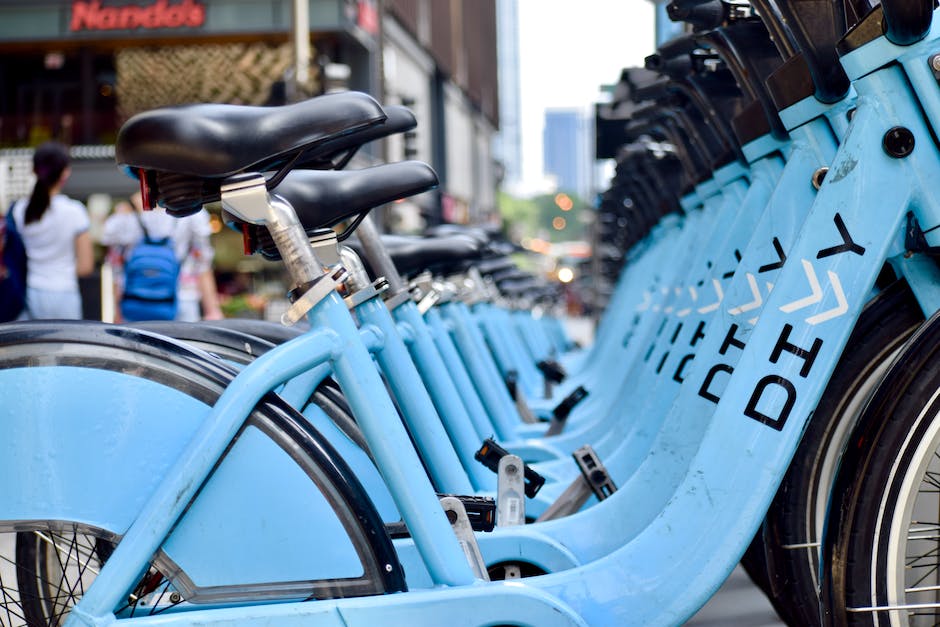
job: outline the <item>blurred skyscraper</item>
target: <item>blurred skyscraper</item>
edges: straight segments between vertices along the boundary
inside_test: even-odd
[[[545,111],[545,121],[543,133],[543,157],[545,174],[555,178],[558,190],[576,193],[582,200],[589,200],[592,193],[592,174],[594,170],[592,121],[585,112],[578,109],[550,109]]]
[[[520,76],[518,0],[497,0],[497,50],[499,109],[500,130],[495,139],[494,155],[503,167],[503,187],[510,189],[520,183],[522,178],[522,141],[521,137]]]

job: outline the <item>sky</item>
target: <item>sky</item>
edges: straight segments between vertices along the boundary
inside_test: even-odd
[[[653,4],[648,0],[518,0],[519,18],[519,34],[523,191],[534,191],[542,185],[542,131],[545,108],[590,108],[603,97],[600,91],[601,85],[615,83],[624,67],[642,65],[643,59],[654,51]]]

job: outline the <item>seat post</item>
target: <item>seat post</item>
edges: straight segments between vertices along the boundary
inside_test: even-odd
[[[224,209],[244,221],[253,224],[263,225],[268,229],[281,256],[291,278],[291,291],[297,290],[316,281],[325,274],[325,268],[311,246],[293,207],[283,198],[268,193],[264,177],[259,174],[246,174],[232,177],[221,187],[221,199]]]
[[[382,276],[388,281],[389,289],[386,298],[390,299],[405,291],[406,287],[396,267],[380,237],[371,215],[365,215],[357,229],[357,234],[362,245],[363,253],[377,276]]]

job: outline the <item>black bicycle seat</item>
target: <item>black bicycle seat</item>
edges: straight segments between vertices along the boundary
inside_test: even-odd
[[[516,263],[510,257],[503,255],[481,260],[475,263],[474,266],[483,276],[494,275],[507,270],[517,268]]]
[[[531,275],[525,275],[517,278],[509,279],[498,283],[499,290],[507,295],[518,297],[522,296],[528,293],[532,293],[537,290],[545,286],[535,277]]]
[[[478,239],[462,234],[453,234],[431,237],[396,235],[382,235],[382,241],[400,274],[407,276],[412,276],[426,270],[436,273],[447,274],[464,269],[469,261],[479,259],[485,251],[486,245]],[[358,241],[351,239],[347,243],[363,260],[371,275],[375,275],[363,253],[361,245]]]
[[[432,237],[454,235],[462,235],[473,238],[486,245],[488,253],[496,255],[505,255],[520,251],[518,247],[507,240],[496,226],[490,225],[470,225],[446,223],[427,227],[423,234]]]
[[[362,145],[375,140],[411,130],[417,126],[417,122],[412,111],[406,107],[395,105],[383,107],[387,117],[383,123],[361,129],[328,141],[316,149],[315,154],[295,166],[296,169],[342,169]]]
[[[501,285],[506,282],[526,280],[533,278],[532,274],[518,268],[509,268],[499,272],[493,273],[490,277],[493,281],[499,285]]]
[[[353,92],[322,96],[294,104],[272,107],[215,104],[198,104],[157,109],[136,115],[122,126],[116,144],[116,159],[124,166],[211,178],[221,178],[248,170],[264,171],[273,169],[277,164],[309,151],[318,144],[336,139],[355,130],[381,123],[386,119],[386,114],[376,101],[366,94]]]
[[[288,201],[294,208],[301,223],[308,233],[329,227],[381,205],[433,189],[438,185],[438,178],[433,169],[425,163],[416,161],[406,161],[356,170],[332,171],[304,170],[294,170],[276,187],[275,193]],[[280,256],[268,232],[262,225],[243,225],[240,229],[248,235],[249,250],[260,253],[269,259],[276,259]],[[237,219],[232,218],[229,222],[241,225]]]
[[[195,212],[204,204],[218,200],[221,181],[228,176],[247,171],[265,172],[278,171],[269,185],[274,186],[290,168],[306,161],[315,161],[318,156],[337,152],[336,141],[355,132],[384,122],[387,116],[377,102],[367,95],[355,91],[318,97],[299,103],[277,107],[264,107],[217,104],[200,104],[157,109],[134,116],[121,127],[116,144],[116,161],[141,175],[145,204],[151,207],[158,203],[174,214],[183,215]]]

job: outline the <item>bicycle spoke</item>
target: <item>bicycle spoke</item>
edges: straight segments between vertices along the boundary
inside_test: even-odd
[[[62,550],[54,540],[51,534],[47,535],[37,531],[38,532],[34,532],[38,537],[52,546],[55,547],[57,552],[61,554]],[[90,546],[87,552],[81,554],[81,557],[86,558],[92,558],[95,548]],[[97,576],[98,573],[98,569],[91,569]]]
[[[32,531],[6,534],[7,543],[0,552],[0,627],[20,627],[42,625],[54,626],[63,624],[71,609],[83,595],[100,571],[101,566],[111,553],[112,544],[93,533],[87,533],[79,529],[65,531],[45,529]],[[126,605],[116,609],[116,613],[133,616],[160,613],[181,603],[182,599],[172,589],[171,583],[157,570],[151,566],[136,586]]]
[[[16,589],[8,586],[0,579],[0,593],[2,593],[2,602],[7,622],[3,624],[12,626],[18,624],[12,619],[14,618],[25,623],[26,619],[22,613],[13,610],[20,607],[18,596],[16,598],[9,592]]]
[[[909,568],[922,568],[925,566],[918,563],[922,562],[922,561],[936,557],[938,549],[934,548],[927,552],[916,555],[909,555],[905,565]]]
[[[927,471],[924,478],[924,482],[940,490],[940,473],[933,471]],[[926,492],[932,492],[931,490]]]
[[[75,598],[75,587],[80,581],[80,575],[76,584],[70,584],[68,573],[69,564],[73,564],[77,560],[73,557],[77,552],[77,534],[74,534],[68,542],[68,546],[64,561],[62,553],[58,550],[52,551],[58,565],[60,576],[58,577],[59,581],[56,587],[56,593],[48,600],[51,606],[50,610],[54,619],[64,615],[65,611],[68,609],[67,602],[62,602],[62,599],[71,599]],[[53,540],[52,545],[57,550],[59,546],[59,543]]]

